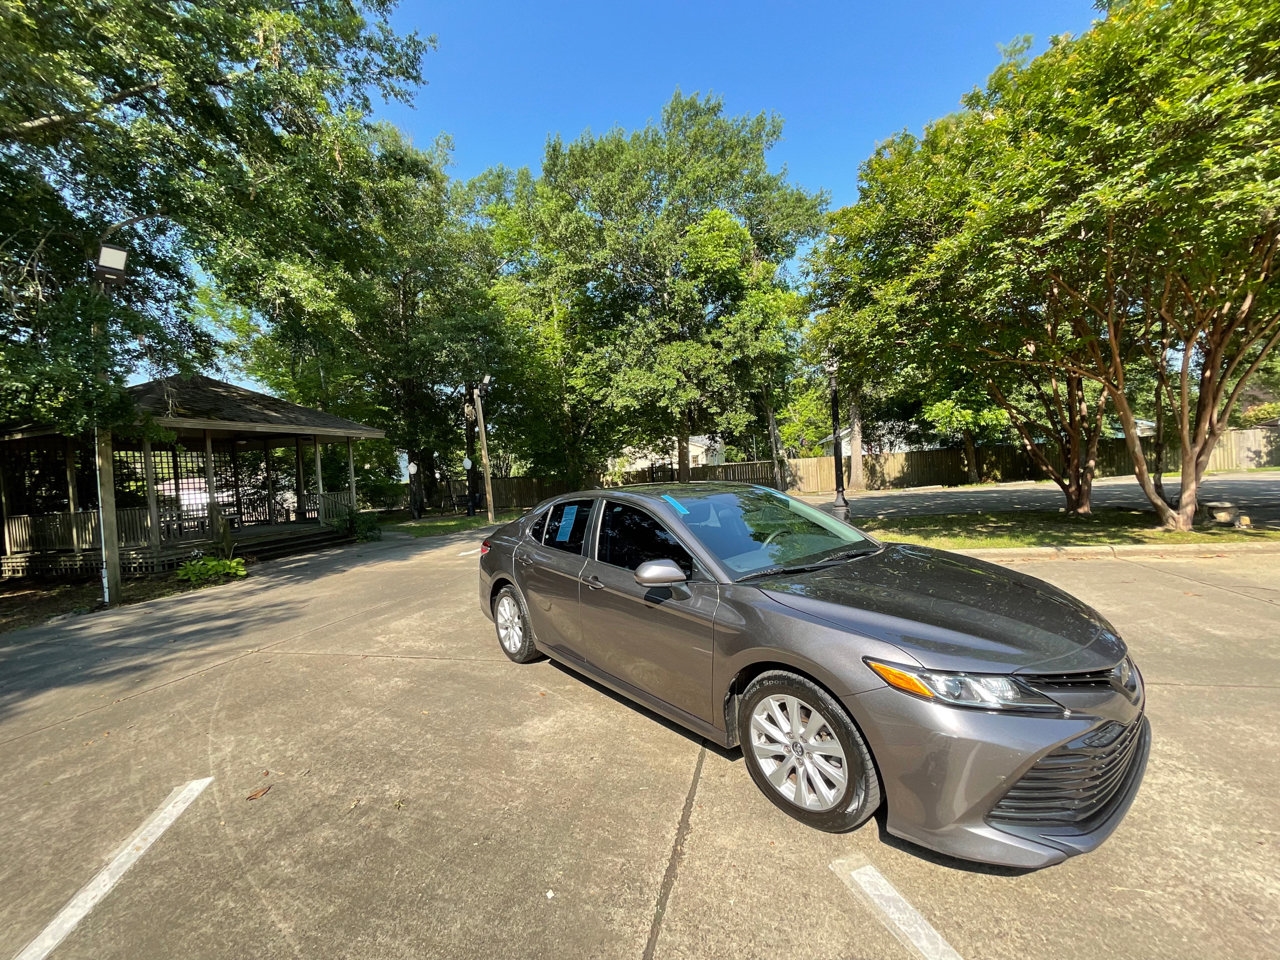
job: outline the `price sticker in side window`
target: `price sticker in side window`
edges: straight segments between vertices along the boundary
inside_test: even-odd
[[[560,525],[557,531],[556,542],[568,542],[573,526],[576,515],[578,509],[576,505],[567,505],[564,510]]]

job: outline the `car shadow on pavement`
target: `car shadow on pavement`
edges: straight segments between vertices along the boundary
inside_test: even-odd
[[[883,803],[874,815],[881,843],[917,858],[936,865],[963,872],[1003,877],[1015,878],[1038,872],[1046,868],[1035,869],[1005,866],[964,860],[934,851],[891,834],[887,829],[887,806]]]
[[[617,693],[601,683],[564,665],[548,657],[548,662],[558,671],[588,686],[619,704],[635,711],[651,719],[668,730],[678,734],[696,745],[705,746],[708,751],[730,762],[737,762],[741,760],[741,752],[739,748],[726,749],[696,733],[668,719],[639,703],[627,697]]]

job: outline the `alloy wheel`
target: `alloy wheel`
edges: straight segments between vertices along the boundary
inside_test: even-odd
[[[793,695],[771,695],[760,700],[751,713],[749,747],[771,786],[789,802],[808,811],[819,812],[833,809],[844,795],[848,782],[848,765],[844,750],[829,720],[810,704]]]
[[[496,606],[495,615],[499,639],[504,648],[511,654],[517,654],[522,647],[524,636],[524,627],[520,609],[513,597],[508,594],[504,594],[500,597]]]

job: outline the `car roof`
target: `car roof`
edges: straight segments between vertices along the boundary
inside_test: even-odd
[[[638,484],[598,488],[559,495],[548,500],[563,500],[624,495],[656,502],[664,502],[664,496],[685,500],[694,500],[725,493],[740,493],[755,490],[772,489],[746,483],[723,481],[695,481],[687,483],[673,482]]]

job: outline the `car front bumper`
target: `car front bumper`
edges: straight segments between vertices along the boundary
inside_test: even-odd
[[[887,830],[894,835],[953,857],[1028,869],[1044,867],[1096,848],[1116,829],[1134,799],[1143,777],[1150,746],[1150,729],[1140,702],[1133,705],[1117,695],[1100,715],[1074,711],[1069,716],[1044,717],[968,710],[928,701],[883,687],[845,698],[848,709],[859,722],[877,764],[888,809]],[[1099,794],[1094,770],[1088,763],[1098,764],[1107,789]]]

